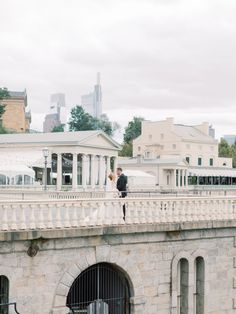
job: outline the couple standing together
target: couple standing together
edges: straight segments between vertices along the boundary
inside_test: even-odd
[[[123,172],[122,168],[118,167],[116,170],[116,174],[118,178],[116,182],[116,176],[112,173],[110,173],[108,177],[111,180],[108,180],[107,191],[112,191],[114,192],[118,190],[120,194],[119,194],[120,196],[118,197],[125,198],[127,195],[127,176],[124,175]],[[123,210],[124,220],[125,218],[125,205],[123,205]]]

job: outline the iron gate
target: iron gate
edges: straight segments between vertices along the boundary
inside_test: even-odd
[[[116,268],[112,265],[107,263],[100,263],[90,267],[80,274],[71,287],[67,297],[67,305],[72,311],[72,313],[97,314],[130,314],[129,298],[130,296],[128,282],[124,275]],[[96,305],[100,303],[100,308]]]

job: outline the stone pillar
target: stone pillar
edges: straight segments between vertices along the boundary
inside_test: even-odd
[[[109,156],[107,156],[107,170],[106,168],[107,172],[107,175],[109,175],[111,171],[111,157]]]
[[[57,155],[57,190],[61,190],[62,186],[62,155],[63,154],[59,153]]]
[[[77,190],[77,153],[74,153],[73,156],[72,174],[72,188],[73,190]]]
[[[103,161],[104,161],[103,159],[104,157],[100,155],[99,158],[99,187],[102,188],[104,184],[104,168]]]
[[[82,155],[82,185],[83,189],[86,189],[87,187],[87,163],[86,165],[87,161],[87,157],[86,155]]]
[[[188,186],[188,171],[186,169],[185,171],[186,185],[186,189]]]
[[[181,183],[180,177],[181,179],[182,172],[181,174],[182,170],[178,169],[178,188],[182,187],[181,186],[180,182]]]
[[[93,190],[95,187],[95,156],[93,155],[91,155],[91,186]]]
[[[173,174],[172,187],[172,188],[176,188],[176,169],[174,169]]]

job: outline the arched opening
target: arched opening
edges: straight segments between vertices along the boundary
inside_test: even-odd
[[[9,304],[8,306],[9,298],[9,281],[7,277],[5,276],[0,276],[0,304],[3,304],[0,307],[0,314],[8,314],[9,312]]]
[[[195,261],[195,278],[196,282],[195,283],[196,287],[195,288],[196,293],[195,291],[196,300],[195,298],[196,310],[196,314],[204,314],[204,300],[205,288],[204,290],[205,284],[204,286],[205,278],[205,266],[204,259],[201,257],[197,257]]]
[[[179,284],[178,291],[178,314],[188,314],[188,304],[189,276],[189,264],[187,259],[183,258],[182,257],[179,261],[178,266],[178,280]]]
[[[130,296],[130,289],[128,281],[124,274],[119,269],[113,265],[108,263],[98,263],[88,268],[78,276],[71,287],[67,297],[67,306],[76,313],[99,314],[107,313],[116,314],[130,314],[130,306],[129,302]]]

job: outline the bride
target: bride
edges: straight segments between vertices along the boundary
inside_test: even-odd
[[[118,197],[118,191],[116,185],[116,177],[114,173],[110,173],[108,176],[108,178],[106,186],[106,197],[109,198]]]

